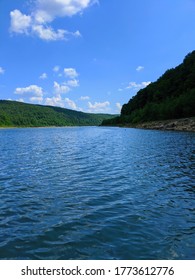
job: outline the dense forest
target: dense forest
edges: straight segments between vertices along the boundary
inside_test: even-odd
[[[50,126],[83,126],[100,125],[104,119],[112,118],[114,115],[104,114],[97,114],[85,113],[58,107],[38,105],[28,104],[14,101],[0,100],[0,127],[39,127],[39,126],[43,127]]]
[[[128,103],[123,105],[120,116],[115,118],[103,121],[102,125],[116,125],[135,124],[152,121],[183,118],[195,116],[195,50],[186,56],[182,64],[181,64],[175,68],[166,71],[157,81],[150,84],[145,88],[139,91],[134,97],[130,99]]]

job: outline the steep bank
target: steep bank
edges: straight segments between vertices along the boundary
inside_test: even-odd
[[[194,118],[190,118],[176,119],[172,120],[158,121],[146,122],[141,124],[137,124],[135,127],[137,128],[148,129],[162,130],[179,131],[184,131],[195,132],[195,116]]]

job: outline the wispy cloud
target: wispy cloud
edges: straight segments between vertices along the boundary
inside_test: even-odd
[[[24,99],[22,98],[17,99],[16,101],[20,102],[24,102]],[[9,99],[8,98],[8,100],[9,100]],[[10,98],[10,100],[11,100],[11,99]]]
[[[70,17],[83,12],[87,8],[98,1],[92,0],[36,0],[34,7],[29,15],[24,14],[19,10],[16,9],[10,12],[10,16],[11,20],[10,25],[10,29],[11,33],[25,34],[29,36],[33,35],[38,37],[43,40],[49,41],[66,40],[70,39],[72,37],[76,38],[81,37],[80,31],[78,30],[74,31],[74,32],[63,29],[54,30],[50,24],[58,17]]]
[[[116,106],[119,112],[120,113],[122,106],[118,101],[116,104]]]
[[[47,79],[47,73],[42,73],[39,78],[42,79],[42,80]]]
[[[150,81],[146,81],[148,82],[143,81],[145,82],[138,83],[134,82],[130,82],[128,86],[127,85],[126,89],[131,89],[138,90],[143,88],[147,86],[152,82]]]
[[[152,82],[150,81],[144,81],[140,83],[139,83],[132,81],[131,80],[127,86],[123,88],[119,88],[118,91],[120,92],[131,89],[131,90],[135,91],[139,91],[140,89],[144,88],[150,84]]]
[[[0,74],[4,74],[5,70],[1,67],[0,68]]]
[[[32,102],[41,103],[43,101],[43,97],[41,96],[33,96],[28,99]]]
[[[129,85],[124,89],[131,89],[137,91],[148,86],[148,85],[152,83],[149,81],[147,82],[140,82],[142,83],[130,82]]]
[[[144,68],[143,66],[138,66],[136,69],[137,72],[139,72],[145,69]]]
[[[46,27],[42,25],[38,24],[40,25],[33,25],[32,28],[33,33],[37,35],[40,39],[42,39],[46,41],[52,41],[63,40],[67,40],[71,37],[77,37],[77,32],[71,32],[61,29],[57,29],[56,31],[51,27]]]
[[[80,100],[84,101],[82,100],[89,100],[91,98],[88,96],[81,96],[80,99]]]
[[[53,71],[55,72],[59,72],[60,68],[61,67],[57,65],[53,67]]]
[[[106,102],[94,102],[94,104],[93,104],[90,102],[88,102],[88,112],[95,113],[105,113],[110,111],[110,102],[108,101],[104,101]]]

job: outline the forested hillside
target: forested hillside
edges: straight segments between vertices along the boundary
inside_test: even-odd
[[[85,113],[58,107],[37,105],[23,103],[14,101],[0,100],[0,127],[35,127],[44,126],[42,127],[49,126],[69,126],[96,125],[100,125],[104,119],[112,118],[114,115],[104,114],[95,114]]]
[[[120,116],[113,119],[103,121],[103,125],[131,124],[135,124],[140,123],[157,120],[175,119],[182,118],[191,117],[195,116],[195,51],[194,51],[186,56],[182,64],[181,64],[175,68],[166,71],[157,81],[152,83],[145,88],[139,91],[128,103],[123,105]]]

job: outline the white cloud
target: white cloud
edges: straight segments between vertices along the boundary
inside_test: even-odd
[[[68,98],[62,99],[60,93],[59,95],[51,97],[52,98],[45,98],[44,105],[55,106],[64,108],[67,107],[73,110],[79,110],[81,109],[77,107],[76,103],[72,100]]]
[[[90,109],[103,108],[110,105],[109,101],[105,101],[105,102],[100,103],[102,102],[96,102],[93,104],[90,102],[88,102],[89,107]]]
[[[39,24],[40,25],[35,24],[37,25],[33,25],[32,28],[33,33],[37,35],[40,39],[42,39],[46,41],[52,41],[63,40],[67,40],[71,37],[78,37],[78,31],[74,32],[70,32],[66,30],[63,29],[53,30],[52,27],[44,27],[46,26]]]
[[[64,73],[66,77],[73,79],[77,77],[78,75],[77,71],[73,68],[64,68]]]
[[[81,13],[88,7],[93,4],[97,2],[96,0],[36,0],[34,6],[30,15],[26,15],[17,9],[10,12],[11,22],[10,27],[10,31],[14,33],[24,34],[29,35],[37,35],[40,39],[48,41],[67,40],[71,37],[81,37],[80,31],[71,32],[64,29],[59,29],[55,30],[47,24],[52,22],[55,18],[60,17],[69,17]]]
[[[74,109],[72,110],[77,110],[77,106],[75,102],[74,101],[69,99],[70,98],[65,98],[65,101],[69,108]]]
[[[75,79],[71,80],[68,80],[63,83],[59,83],[55,81],[54,80],[53,89],[53,96],[47,96],[45,99],[44,95],[45,93],[43,89],[37,85],[30,85],[26,87],[17,87],[15,90],[15,94],[24,96],[25,100],[33,103],[37,103],[46,105],[62,107],[67,107],[74,110],[81,110],[81,108],[77,107],[76,103],[72,100],[68,98],[63,99],[61,94],[66,94],[74,88],[79,86],[79,81]],[[40,78],[44,79],[48,77],[46,73],[42,73],[40,77]],[[56,67],[54,71],[58,70]]]
[[[15,101],[22,102],[24,103],[24,99],[22,98],[20,98]],[[7,100],[11,100],[13,99],[9,99]]]
[[[122,106],[118,101],[116,104],[117,109],[118,107],[119,113],[121,110]]]
[[[139,72],[143,70],[145,68],[142,66],[138,66],[136,69],[137,72]]]
[[[74,110],[79,110],[81,109],[77,107],[76,103],[72,100],[68,98],[62,99],[61,95],[59,94],[54,95],[56,96],[45,98],[44,103],[44,105],[55,106],[64,108],[67,107]]]
[[[151,81],[146,81],[148,82],[142,82],[142,86],[145,87],[147,87],[150,83],[151,85]]]
[[[139,83],[137,83],[133,81],[131,82],[129,82],[128,86],[127,86],[123,88],[119,88],[118,91],[121,92],[124,90],[128,90],[131,89],[136,92],[136,91],[140,91],[139,90],[144,88],[148,86],[151,82],[152,81],[146,81]]]
[[[72,33],[74,37],[82,37],[82,36],[79,30],[76,31]]]
[[[106,102],[96,102],[93,104],[90,102],[88,102],[88,106],[89,110],[87,111],[94,113],[105,113],[110,111],[110,102],[108,101],[104,101]]]
[[[42,103],[43,99],[43,97],[41,96],[32,96],[34,97],[30,97],[30,100],[31,102],[35,102]]]
[[[128,86],[127,85],[126,89],[139,88],[140,88],[140,85],[142,84],[138,84],[135,82],[130,82]]]
[[[91,98],[88,96],[82,96],[81,95],[80,100],[89,100]]]
[[[0,68],[0,74],[4,74],[5,70],[1,67]]]
[[[20,88],[16,88],[15,93],[15,94],[22,95],[26,96],[30,102],[34,102],[42,104],[43,98],[44,93],[42,88],[36,85],[29,85],[31,86]],[[25,99],[21,98],[17,100],[23,102],[25,101],[23,100]]]
[[[44,102],[42,102],[46,105],[62,107],[67,107],[74,110],[78,110],[79,109],[74,101],[68,98],[63,99],[61,94],[65,94],[72,90],[72,88],[78,87],[79,85],[79,81],[74,77],[78,76],[78,74],[74,68],[65,68],[64,71],[65,76],[68,77],[67,81],[66,81],[62,83],[58,83],[57,81],[54,81],[53,87],[54,91],[54,96],[45,98]],[[60,67],[56,65],[53,69],[53,71],[57,73],[60,69]]]
[[[79,80],[73,79],[74,80],[70,80],[66,82],[66,85],[72,87],[78,87],[79,85]]]
[[[43,80],[46,79],[47,79],[47,74],[46,73],[42,73],[39,78]]]
[[[42,97],[43,95],[43,89],[40,87],[36,85],[30,85],[30,86],[22,88],[16,88],[15,92],[16,94],[20,94],[22,95],[26,93],[30,93],[36,96],[37,97]]]
[[[60,94],[66,93],[70,91],[70,87],[68,87],[68,86],[63,84],[61,85],[58,83],[54,81],[54,89],[55,93]]]
[[[32,31],[41,39],[48,41],[64,40],[65,39],[65,35],[67,31],[60,29],[59,29],[56,31],[53,30],[52,27],[46,27],[43,25],[33,25],[32,27]]]
[[[133,89],[138,90],[147,86],[152,82],[150,81],[146,81],[148,82],[135,83],[137,82],[130,82],[128,86],[127,85],[126,89]]]
[[[55,72],[59,72],[60,68],[60,66],[57,66],[57,65],[53,67],[53,71]]]
[[[11,22],[10,31],[13,32],[23,34],[21,33],[28,34],[30,26],[31,26],[32,21],[31,16],[26,16],[28,15],[23,14],[18,10],[17,9],[10,12]]]
[[[35,17],[36,21],[41,23],[45,22],[49,22],[53,21],[56,17],[63,17],[72,16],[78,13],[80,13],[85,9],[91,5],[97,2],[98,1],[90,0],[37,0],[37,7],[35,13]]]
[[[61,95],[56,95],[58,96],[54,96],[50,98],[45,98],[44,105],[55,106],[60,107],[64,107],[64,102],[62,100]]]

